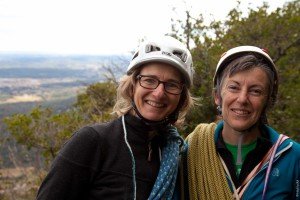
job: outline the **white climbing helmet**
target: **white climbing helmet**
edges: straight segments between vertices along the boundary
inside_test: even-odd
[[[260,54],[268,62],[271,69],[274,73],[274,83],[277,87],[278,81],[278,73],[277,71],[274,63],[270,56],[267,54],[266,50],[253,46],[240,46],[233,48],[222,54],[222,55],[217,65],[215,73],[213,78],[214,84],[215,87],[217,83],[217,76],[222,70],[223,72],[224,67],[226,67],[228,63],[231,59],[232,58],[237,55],[243,53],[251,52]]]
[[[190,51],[185,47],[185,45],[176,39],[170,36],[162,36],[164,37],[154,40],[148,40],[140,44],[139,48],[134,54],[132,59],[127,69],[127,74],[129,75],[133,73],[136,69],[144,64],[151,62],[161,62],[169,64],[173,66],[180,71],[183,76],[185,80],[185,83],[189,88],[192,84],[193,76],[194,72],[192,58]]]

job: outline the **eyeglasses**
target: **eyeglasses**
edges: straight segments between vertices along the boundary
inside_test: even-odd
[[[160,85],[158,84],[162,83],[164,87],[164,90],[168,93],[172,94],[177,95],[181,94],[183,89],[183,84],[177,82],[171,81],[167,82],[161,81],[158,79],[152,76],[143,75],[139,75],[135,78],[137,78],[141,87],[148,89],[155,89]]]

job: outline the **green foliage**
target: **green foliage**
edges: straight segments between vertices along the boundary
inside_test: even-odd
[[[35,148],[39,150],[47,161],[52,160],[56,155],[59,150],[66,139],[69,138],[72,133],[82,121],[82,118],[74,111],[70,111],[62,113],[56,114],[49,108],[44,109],[40,107],[36,107],[28,114],[16,114],[11,116],[4,119],[4,123],[6,123],[7,129],[10,133],[13,138],[20,144],[25,145],[28,149]]]
[[[49,163],[57,154],[59,150],[65,142],[72,134],[75,131],[81,127],[88,124],[110,120],[112,117],[110,114],[115,98],[115,85],[111,83],[97,83],[89,86],[84,93],[78,95],[77,103],[70,109],[64,112],[58,113],[54,113],[51,108],[36,107],[27,114],[15,114],[4,119],[4,123],[6,124],[7,130],[11,135],[11,139],[16,140],[19,144],[24,145],[29,149],[34,148],[41,152],[46,162],[46,168]]]
[[[75,106],[81,113],[84,117],[92,122],[94,122],[101,121],[99,122],[108,121],[112,119],[112,118],[111,114],[110,114],[115,103],[116,97],[116,86],[114,83],[108,82],[104,82],[106,83],[98,83],[88,86],[84,94],[79,94],[77,97],[77,102]]]

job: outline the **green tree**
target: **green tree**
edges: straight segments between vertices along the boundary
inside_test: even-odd
[[[102,122],[111,120],[114,116],[111,115],[112,109],[115,103],[116,97],[116,84],[112,82],[105,82],[103,83],[96,83],[91,85],[87,87],[85,93],[79,94],[77,97],[77,101],[75,105],[74,104],[75,108],[79,110],[81,114],[85,118],[87,123]]]
[[[55,157],[57,152],[65,141],[83,120],[83,118],[75,111],[70,111],[58,114],[54,114],[50,108],[46,108],[36,107],[28,114],[16,114],[12,116],[5,118],[4,121],[10,134],[19,144],[26,146],[28,150],[35,148],[42,153],[42,156],[46,159],[47,163]]]

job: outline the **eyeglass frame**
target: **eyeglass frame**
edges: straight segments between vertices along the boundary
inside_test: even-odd
[[[175,95],[179,95],[183,92],[184,86],[186,84],[183,84],[178,82],[172,81],[174,82],[166,81],[162,81],[157,78],[157,77],[150,75],[142,75],[140,74],[136,76],[136,78],[138,81],[140,86],[146,89],[150,89],[154,90],[155,89],[162,83],[164,88],[164,91],[169,94]],[[141,83],[141,79],[144,77],[147,77],[155,80],[156,82],[157,80],[157,85],[154,87],[147,87]],[[170,84],[170,83],[178,85],[180,90],[178,93],[174,93],[167,90],[166,88],[166,84]]]

